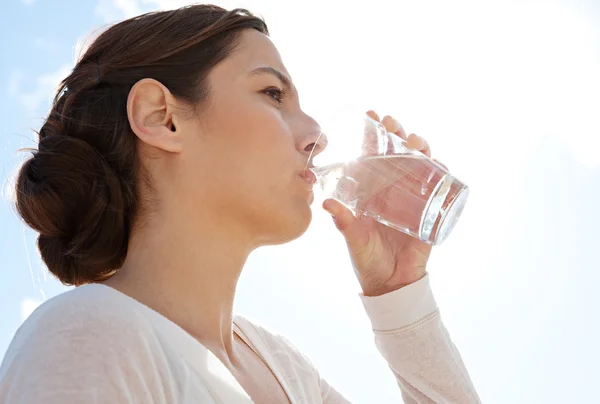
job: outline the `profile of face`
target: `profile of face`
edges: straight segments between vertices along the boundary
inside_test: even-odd
[[[314,156],[324,148],[319,138],[321,130],[316,121],[302,111],[297,92],[275,46],[267,36],[255,30],[248,29],[242,32],[235,50],[208,74],[210,96],[194,113],[180,113],[178,108],[173,109],[173,137],[177,139],[176,153],[168,154],[160,169],[152,173],[160,199],[169,198],[194,226],[202,226],[208,214],[211,220],[251,240],[258,245],[280,244],[298,237],[307,229],[311,219],[312,180],[306,177],[306,165],[312,151]]]

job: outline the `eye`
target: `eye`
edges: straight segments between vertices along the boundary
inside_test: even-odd
[[[284,90],[280,88],[274,87],[270,87],[262,91],[265,94],[274,100],[279,104],[282,104],[286,94]]]

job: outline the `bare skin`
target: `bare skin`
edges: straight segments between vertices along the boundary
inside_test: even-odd
[[[297,92],[275,46],[267,36],[249,29],[242,33],[238,48],[209,74],[211,96],[209,102],[196,107],[188,105],[177,99],[160,83],[151,79],[140,80],[131,90],[127,105],[130,124],[138,139],[142,166],[150,174],[152,190],[142,184],[142,194],[148,202],[134,226],[125,263],[115,275],[104,283],[138,300],[176,323],[210,350],[231,372],[256,403],[289,402],[280,384],[262,359],[233,332],[232,312],[236,286],[243,267],[250,253],[260,246],[279,244],[293,240],[305,232],[311,220],[312,184],[304,177],[306,162],[321,132],[318,124],[301,110]],[[324,207],[336,217],[335,222],[347,241],[363,291],[370,295],[382,294],[424,277],[430,247],[397,232],[391,235],[385,226],[360,219],[332,200]],[[403,131],[394,119],[387,117],[382,121],[390,131]],[[411,134],[415,148],[430,152],[426,142]]]

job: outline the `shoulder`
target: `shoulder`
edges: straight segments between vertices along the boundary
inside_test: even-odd
[[[63,341],[69,341],[69,349],[86,348],[91,348],[93,343],[102,343],[102,346],[129,343],[143,335],[143,331],[149,331],[149,327],[142,316],[138,314],[135,301],[111,288],[103,285],[86,285],[68,291],[48,300],[38,307],[20,327],[14,337],[14,342],[39,342],[55,346]]]
[[[151,378],[156,366],[156,352],[161,349],[153,343],[152,328],[137,311],[135,301],[111,288],[101,285],[87,285],[72,290],[50,299],[37,308],[17,331],[6,353],[0,369],[0,402],[8,394],[22,398],[13,402],[54,402],[53,398],[76,397],[93,402],[90,397],[96,397],[101,389],[108,394],[112,391],[116,395],[127,391],[145,395],[142,378]]]

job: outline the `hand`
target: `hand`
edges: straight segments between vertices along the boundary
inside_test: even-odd
[[[327,199],[323,204],[324,209],[333,216],[335,224],[345,238],[356,273],[364,295],[369,296],[377,296],[393,291],[417,281],[424,277],[426,273],[426,265],[431,252],[431,245],[399,231],[384,225],[372,218],[363,215],[355,216],[353,212],[335,199]],[[414,134],[407,136],[401,125],[393,117],[385,116],[381,122],[389,132],[394,133],[406,140],[408,147],[420,151],[430,157],[432,153],[427,142]],[[375,120],[380,121],[378,114],[369,110],[368,115]]]

